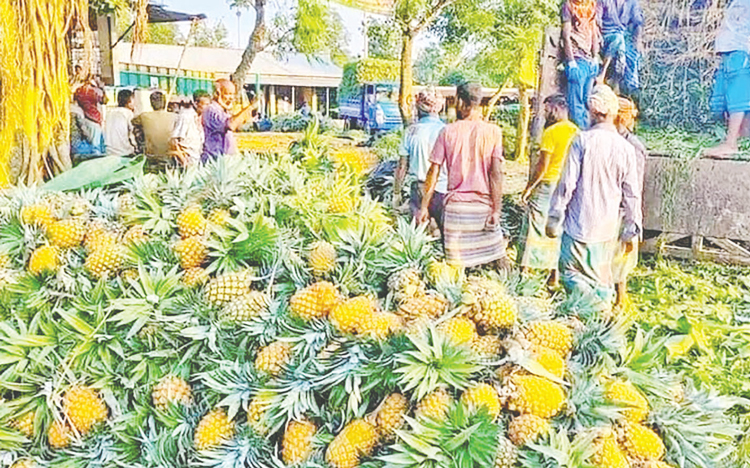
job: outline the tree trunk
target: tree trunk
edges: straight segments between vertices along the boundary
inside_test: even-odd
[[[400,83],[399,98],[398,102],[403,122],[405,126],[411,123],[414,97],[413,88],[413,68],[412,59],[413,55],[414,35],[413,31],[406,29],[402,36],[402,44],[400,78]]]
[[[517,149],[516,160],[519,161],[525,161],[528,155],[529,137],[529,126],[531,114],[530,103],[530,98],[528,88],[523,85],[519,86],[520,98],[520,113],[518,121],[518,130],[516,151]]]
[[[244,95],[244,85],[253,62],[257,55],[261,50],[263,41],[265,34],[265,14],[266,0],[255,0],[254,4],[254,8],[256,15],[254,28],[248,44],[243,53],[241,61],[236,70],[232,76],[232,80],[235,85],[240,96]]]

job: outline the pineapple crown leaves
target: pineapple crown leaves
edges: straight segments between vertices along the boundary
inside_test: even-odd
[[[322,391],[321,380],[312,375],[305,373],[305,366],[300,366],[292,372],[273,381],[257,395],[268,400],[268,409],[266,417],[271,433],[275,433],[285,426],[288,421],[299,420],[307,414],[319,415],[321,411],[315,396]]]
[[[565,417],[574,429],[588,427],[608,425],[620,420],[623,416],[624,406],[608,401],[605,397],[605,389],[597,376],[589,373],[579,366],[574,364],[570,368],[570,375],[571,389],[568,393],[567,410]]]
[[[50,463],[51,466],[61,466],[67,468],[108,468],[114,466],[122,466],[127,465],[128,456],[117,442],[116,437],[112,434],[102,432],[98,432],[87,438],[84,444],[74,444],[70,447],[57,453],[55,457]]]
[[[387,248],[382,258],[382,269],[391,272],[410,267],[414,267],[420,270],[424,270],[428,264],[435,256],[435,240],[427,231],[428,227],[424,225],[418,225],[414,222],[409,223],[400,217],[397,222],[396,229],[387,243]]]
[[[158,427],[154,418],[149,417],[144,427],[138,429],[139,434],[135,439],[134,449],[138,455],[135,461],[137,467],[180,468],[187,465],[188,461],[186,456],[192,442],[189,437],[180,437],[169,427]]]
[[[591,320],[584,328],[576,333],[572,360],[586,366],[592,366],[601,361],[606,353],[613,358],[623,360],[627,353],[627,333],[633,324],[630,318],[623,316],[617,316],[610,320],[600,318]]]
[[[141,264],[138,268],[138,278],[129,281],[129,287],[125,292],[124,297],[114,299],[111,304],[112,311],[117,312],[110,320],[120,326],[132,325],[126,337],[130,338],[136,334],[150,321],[158,318],[175,307],[175,300],[182,288],[180,284],[180,278],[176,266],[167,272],[160,268],[148,270]]]
[[[140,265],[149,265],[150,268],[163,269],[167,269],[174,265],[180,263],[173,249],[164,239],[154,238],[145,242],[141,242],[130,245],[124,260],[125,267],[137,267]]]
[[[732,412],[735,407],[749,407],[750,402],[746,399],[721,395],[713,389],[705,390],[698,390],[688,381],[684,387],[684,394],[666,401],[660,398],[652,399],[654,403],[648,419],[658,427],[661,436],[669,449],[669,457],[678,462],[680,466],[710,467],[718,461],[729,457],[735,448],[738,439],[745,431],[744,427]]]
[[[479,358],[468,348],[454,346],[440,333],[431,326],[426,332],[409,335],[409,339],[413,347],[396,358],[397,367],[395,373],[400,374],[399,383],[406,392],[413,391],[413,398],[418,401],[439,387],[444,385],[456,389],[463,389],[467,387],[471,377],[482,369],[477,362]]]
[[[243,427],[240,432],[234,438],[218,447],[207,451],[202,451],[190,465],[191,466],[210,468],[285,468],[284,464],[278,458],[273,448],[268,440],[248,427]]]
[[[405,418],[410,430],[396,430],[399,442],[390,448],[392,453],[380,457],[388,466],[422,468],[472,468],[476,466],[489,466],[493,464],[500,427],[492,422],[492,418],[484,408],[478,412],[469,412],[464,405],[453,403],[444,421],[436,421],[432,420],[418,421],[407,416]]]
[[[256,214],[253,218],[245,222],[238,219],[228,219],[227,226],[214,229],[215,237],[207,242],[210,252],[211,264],[208,270],[222,272],[233,271],[251,266],[261,266],[272,261],[277,254],[277,245],[282,234],[272,219]]]
[[[543,466],[555,466],[561,468],[594,468],[587,461],[594,455],[596,448],[594,441],[597,435],[595,431],[588,431],[579,433],[574,436],[573,440],[570,439],[568,432],[565,428],[561,428],[557,431],[553,431],[549,434],[547,443],[539,442],[527,444],[527,448],[531,451],[535,452],[541,457],[537,458],[543,463]],[[522,453],[522,465],[529,466],[523,463],[523,459],[529,460],[528,453],[524,450]]]
[[[197,374],[197,379],[203,383],[207,388],[223,398],[216,406],[228,407],[228,416],[232,420],[241,408],[247,408],[248,403],[257,391],[260,381],[252,363],[245,363],[221,361],[214,361],[210,366],[213,370]]]

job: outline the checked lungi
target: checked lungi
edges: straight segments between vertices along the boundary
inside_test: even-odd
[[[454,201],[448,200],[444,212],[444,241],[447,260],[451,264],[469,268],[489,263],[504,258],[506,254],[506,242],[501,229],[491,230],[487,229],[486,223],[493,209],[488,205],[477,201],[471,202]]]
[[[557,182],[541,182],[534,190],[529,200],[525,217],[519,241],[519,252],[520,266],[536,270],[554,270],[558,269],[561,242],[560,238],[551,238],[546,236],[546,228],[551,198],[556,188]]]
[[[559,266],[562,284],[570,296],[589,298],[605,305],[610,304],[613,298],[613,285],[612,268],[613,258],[618,242],[616,240],[594,243],[586,243],[578,241],[566,234],[563,233]]]

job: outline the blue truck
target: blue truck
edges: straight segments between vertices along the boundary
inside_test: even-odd
[[[397,101],[399,86],[394,83],[363,83],[359,94],[340,98],[339,105],[339,118],[344,120],[347,128],[366,130],[371,133],[386,132],[402,127],[402,120]]]

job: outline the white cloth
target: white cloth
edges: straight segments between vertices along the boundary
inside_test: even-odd
[[[171,137],[174,139],[179,139],[179,145],[187,154],[191,163],[197,163],[200,161],[205,138],[203,126],[200,118],[194,109],[190,108],[181,110],[177,117]]]
[[[750,0],[733,0],[726,10],[724,20],[716,38],[715,44],[716,52],[721,53],[726,53],[736,51],[742,51],[750,53]]]
[[[133,129],[132,122],[134,114],[130,109],[119,107],[110,110],[107,114],[105,129],[105,136],[106,152],[107,156],[116,156],[121,157],[133,155],[135,150],[131,142],[131,137]]]

